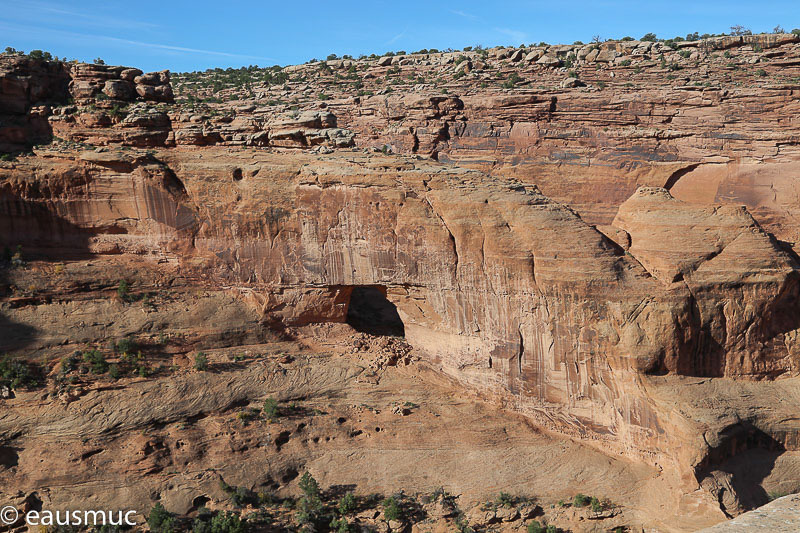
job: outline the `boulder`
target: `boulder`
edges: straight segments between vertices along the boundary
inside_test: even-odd
[[[537,64],[549,67],[553,67],[561,65],[561,60],[554,56],[546,54],[536,61],[536,65]]]
[[[134,87],[130,82],[121,80],[109,80],[105,82],[102,92],[108,96],[109,98],[128,101],[136,97],[136,92]]]
[[[584,83],[577,78],[573,77],[566,77],[560,84],[560,88],[572,88],[584,86]]]
[[[544,54],[544,51],[540,49],[535,49],[525,55],[525,61],[530,62],[536,61],[541,58]]]
[[[136,77],[142,75],[143,73],[141,70],[133,68],[128,68],[121,71],[120,75],[120,79],[130,82],[134,82]]]

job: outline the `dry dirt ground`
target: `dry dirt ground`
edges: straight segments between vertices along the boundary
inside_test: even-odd
[[[195,370],[190,355],[176,354],[172,363],[147,377],[97,378],[81,375],[69,390],[56,391],[52,384],[5,401],[0,420],[0,436],[3,440],[0,500],[52,509],[81,508],[135,508],[142,518],[157,501],[179,515],[194,515],[200,506],[216,509],[234,508],[220,482],[281,498],[298,495],[297,479],[308,470],[324,489],[351,490],[360,495],[429,494],[440,486],[453,495],[475,527],[487,521],[476,505],[496,499],[501,491],[537,502],[536,520],[573,531],[607,531],[622,525],[639,531],[643,526],[661,531],[692,530],[715,523],[714,517],[693,516],[687,508],[677,517],[669,505],[671,488],[657,470],[536,429],[525,418],[469,395],[415,358],[399,339],[357,333],[344,323],[291,330],[295,340],[208,350],[209,370]],[[592,513],[566,505],[578,492],[611,501],[616,508],[597,520]],[[491,519],[490,529],[523,530],[528,522],[522,515],[509,520]],[[455,529],[454,519],[433,520],[413,526],[418,530]],[[280,415],[271,421],[259,412],[267,397],[278,399]],[[291,512],[280,511],[281,527],[291,527]]]

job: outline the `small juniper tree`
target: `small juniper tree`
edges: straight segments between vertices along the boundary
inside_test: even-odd
[[[265,417],[270,421],[278,417],[278,403],[276,399],[272,397],[270,397],[265,400],[262,410]]]
[[[298,504],[299,511],[297,515],[297,521],[302,525],[308,525],[313,524],[318,521],[321,515],[323,506],[321,501],[319,484],[309,472],[305,472],[299,482],[299,487],[303,493]]]
[[[356,508],[357,503],[353,493],[349,492],[340,498],[338,505],[338,509],[339,513],[343,516],[348,515],[354,512]]]
[[[398,500],[395,496],[391,496],[383,501],[384,512],[384,516],[387,521],[396,521],[401,519],[402,513]]]
[[[195,356],[194,368],[199,371],[204,371],[208,370],[208,359],[204,352],[198,352]]]

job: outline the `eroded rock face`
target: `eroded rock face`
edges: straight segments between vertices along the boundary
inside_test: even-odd
[[[233,86],[220,91],[235,104],[212,104],[212,110],[225,110],[248,103],[255,110],[238,112],[237,119],[263,114],[262,104],[282,113],[295,106],[305,110],[324,108],[337,116],[339,126],[353,132],[356,146],[424,156],[536,184],[546,196],[574,207],[588,223],[609,225],[619,206],[641,186],[667,187],[678,199],[707,204],[744,204],[768,232],[789,243],[800,242],[796,219],[797,127],[785,118],[797,112],[796,86],[786,80],[800,75],[800,38],[792,33],[720,37],[675,43],[632,41],[616,41],[585,45],[559,45],[407,55],[326,64],[327,70],[317,63],[286,67],[286,83],[254,83],[252,96]],[[209,93],[200,81],[183,75],[175,82],[177,94]],[[225,133],[226,143],[246,142],[210,116],[203,139],[208,139],[216,131]],[[358,84],[341,83],[340,78],[354,66]],[[568,75],[578,76],[581,87],[560,86]],[[323,103],[315,99],[322,90],[331,98]],[[518,82],[507,84],[516,75]]]
[[[139,70],[126,67],[80,63],[70,66],[70,93],[76,102],[92,102],[98,94],[102,93],[108,98],[121,101],[132,101],[139,97],[147,101],[166,102],[172,102],[174,98],[170,84],[169,70],[144,74]]]
[[[636,457],[688,466],[703,459],[705,445],[684,435],[699,431],[691,417],[677,421],[652,402],[641,380],[651,373],[697,376],[764,377],[796,373],[793,332],[786,331],[797,311],[793,264],[745,212],[688,207],[661,190],[643,189],[624,206],[616,222],[630,233],[629,254],[564,206],[552,202],[531,186],[418,160],[367,155],[291,156],[210,147],[202,151],[163,150],[151,158],[127,159],[123,152],[84,153],[79,157],[30,158],[3,170],[6,234],[18,235],[32,253],[52,249],[53,243],[79,243],[90,253],[136,253],[178,261],[188,277],[247,288],[265,323],[274,328],[345,319],[350,290],[357,286],[383,286],[400,313],[408,342],[428,360],[473,389],[509,402],[546,426],[576,436],[591,436]],[[716,230],[721,250],[710,260],[700,240],[695,249],[686,242]],[[744,272],[725,259],[727,248],[744,256]],[[31,321],[31,314],[7,310],[15,322]],[[47,349],[54,332],[29,348]]]
[[[47,119],[50,104],[64,101],[69,79],[66,69],[59,63],[46,62],[23,58],[0,56],[0,152],[9,152],[25,148],[32,143],[49,141],[50,135]]]
[[[48,118],[57,135],[65,140],[0,165],[0,246],[22,244],[27,253],[50,258],[145,258],[174,266],[181,278],[198,287],[240,292],[211,297],[208,304],[230,308],[202,315],[216,324],[197,333],[222,342],[227,328],[239,339],[252,335],[320,322],[344,322],[353,288],[379,286],[397,308],[407,340],[418,354],[468,388],[521,411],[541,425],[674,471],[685,489],[681,504],[722,503],[729,513],[745,509],[724,466],[741,452],[770,443],[787,452],[800,447],[800,430],[790,414],[800,399],[784,393],[798,375],[798,265],[789,247],[773,238],[745,208],[713,205],[720,191],[680,190],[687,176],[705,184],[706,162],[688,165],[672,158],[676,150],[712,150],[703,134],[664,147],[664,124],[696,128],[698,117],[685,108],[727,110],[738,96],[658,93],[659,107],[628,94],[624,106],[599,94],[533,92],[484,95],[377,95],[287,115],[251,105],[213,118],[143,101],[120,109],[61,109]],[[63,320],[37,320],[57,315],[49,296],[5,302],[0,332],[19,341],[0,347],[40,354],[61,348],[79,330],[81,342],[105,343],[117,333],[65,311]],[[80,66],[71,89],[92,100],[141,94],[150,99],[170,80],[164,73],[146,74],[130,69]],[[500,170],[495,176],[422,158],[339,150],[326,156],[308,150],[365,144],[388,141],[383,150],[424,154],[452,162],[474,142],[463,164]],[[587,143],[577,123],[592,120],[615,124],[616,133],[597,145],[598,125]],[[533,168],[546,189],[580,207],[600,198],[598,211],[559,204],[530,183]],[[574,161],[600,153],[617,164],[580,166],[584,181],[565,168]],[[590,50],[585,61],[617,61],[616,54],[639,51],[635,48]],[[757,401],[743,401],[732,390],[787,402],[772,411]],[[125,320],[126,334],[154,327],[151,321]],[[642,156],[648,163],[620,175],[619,170]],[[616,178],[599,194],[596,183],[611,174]],[[655,130],[636,129],[646,115]],[[415,58],[393,58],[388,64],[406,65]],[[573,49],[546,51],[557,59]],[[791,93],[781,92],[772,103],[785,102]],[[761,381],[751,391],[741,380]],[[668,187],[636,188],[641,182]],[[239,317],[247,326],[230,327]]]
[[[48,144],[56,136],[74,142],[118,143],[133,146],[163,146],[172,130],[167,114],[148,108],[134,107],[129,114],[127,107],[135,102],[174,102],[168,71],[144,74],[139,70],[125,67],[77,63],[73,64],[32,59],[22,56],[2,54],[0,60],[0,116],[4,124],[0,128],[0,152],[11,153],[27,150],[34,144]],[[119,130],[110,127],[119,123]]]
[[[641,188],[621,206],[613,224],[627,232],[630,240],[628,252],[666,286],[683,285],[689,290],[693,308],[694,346],[678,360],[661,360],[664,370],[689,375],[726,376],[767,376],[799,371],[800,367],[795,339],[800,325],[794,315],[798,305],[798,264],[755,221],[743,206],[722,206],[710,207],[688,204],[675,199],[664,188]]]

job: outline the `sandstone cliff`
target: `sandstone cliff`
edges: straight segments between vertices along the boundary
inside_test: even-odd
[[[23,118],[7,146],[31,146],[50,134],[53,142],[0,164],[0,243],[44,262],[82,262],[69,279],[9,270],[2,281],[1,349],[43,357],[65,354],[86,343],[103,344],[121,337],[179,330],[187,347],[257,342],[313,323],[345,321],[354,288],[378,287],[397,308],[408,343],[416,354],[469,389],[521,412],[541,426],[664,470],[679,488],[667,505],[722,517],[759,503],[765,496],[742,486],[741,458],[765,451],[791,473],[800,441],[797,420],[799,265],[789,239],[797,231],[784,194],[757,201],[766,185],[792,191],[794,132],[783,124],[794,88],[664,87],[655,58],[679,62],[692,73],[709,70],[719,47],[792,69],[797,39],[786,36],[754,41],[707,41],[689,54],[640,43],[548,49],[474,54],[460,61],[443,54],[326,66],[384,74],[388,67],[428,73],[472,65],[448,94],[337,95],[333,101],[303,101],[305,111],[224,103],[205,115],[184,101],[173,105],[169,74],[88,65],[60,66],[3,57],[5,87],[37,87],[14,92],[18,101],[5,112]],[[180,294],[161,311],[140,316],[108,298],[114,282],[93,280],[85,269],[109,269],[125,279],[125,264],[149,287],[177,287]],[[497,90],[472,83],[516,69],[551,84],[566,59],[580,67],[602,63],[588,87]],[[645,91],[622,85],[599,88],[600,78],[632,77],[634,61],[652,87]],[[179,313],[183,299],[206,302],[196,324]],[[283,86],[284,96],[307,94],[300,81]],[[82,312],[74,293],[91,302],[94,317]],[[383,155],[345,147],[367,147],[382,144]],[[302,74],[319,67],[312,64],[291,69]],[[758,108],[760,121],[745,120]]]

